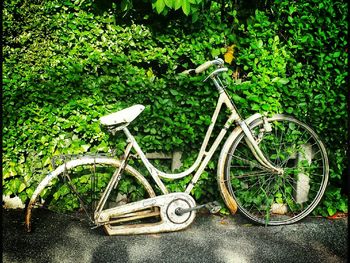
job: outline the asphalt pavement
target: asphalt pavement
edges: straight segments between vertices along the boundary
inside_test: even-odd
[[[33,213],[33,232],[27,234],[24,228],[24,210],[3,210],[2,260],[6,263],[30,263],[94,262],[148,262],[152,263],[181,262],[223,262],[227,263],[252,262],[319,262],[347,262],[348,254],[348,218],[332,220],[314,217],[309,217],[295,224],[285,226],[269,227],[253,225],[238,214],[234,216],[222,216],[203,214],[198,214],[194,222],[187,229],[177,232],[157,234],[125,236],[106,236],[101,228],[91,229],[85,221],[65,215],[38,209]]]

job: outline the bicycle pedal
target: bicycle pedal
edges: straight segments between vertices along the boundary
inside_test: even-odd
[[[222,207],[219,202],[215,201],[210,203],[209,203],[204,206],[209,210],[209,211],[211,214],[215,214],[219,212]]]

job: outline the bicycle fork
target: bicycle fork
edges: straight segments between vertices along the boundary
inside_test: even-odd
[[[253,154],[260,164],[269,170],[271,170],[279,175],[283,175],[283,169],[275,166],[271,164],[271,162],[267,160],[260,148],[257,142],[254,138],[250,129],[248,126],[245,121],[241,121],[239,124],[243,131],[246,136],[245,140],[248,146],[252,152]],[[266,128],[269,132],[270,127],[271,128],[268,123],[264,120]]]

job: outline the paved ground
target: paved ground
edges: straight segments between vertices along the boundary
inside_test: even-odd
[[[348,252],[348,218],[330,220],[319,218],[308,218],[296,224],[286,226],[272,227],[256,226],[252,225],[239,215],[232,217],[223,217],[211,215],[198,215],[193,224],[185,230],[178,232],[148,235],[126,236],[106,236],[101,229],[90,229],[86,222],[63,215],[41,210],[35,211],[33,219],[35,230],[29,234],[24,231],[24,216],[22,211],[9,211],[3,210],[3,262],[8,263],[43,262],[47,263],[76,262],[150,262],[154,263],[175,262],[271,262],[347,262]]]

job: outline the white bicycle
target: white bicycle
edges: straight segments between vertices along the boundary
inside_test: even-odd
[[[309,215],[320,201],[327,185],[329,168],[326,150],[316,133],[307,125],[292,117],[281,115],[267,117],[257,113],[244,120],[240,116],[223,83],[218,76],[227,70],[222,59],[214,59],[186,72],[201,73],[211,67],[216,66],[207,78],[212,80],[219,94],[217,105],[196,160],[190,168],[183,172],[172,174],[163,172],[152,165],[128,129],[128,125],[143,111],[144,106],[136,105],[100,118],[100,122],[112,132],[123,131],[127,139],[127,144],[123,156],[119,159],[102,155],[87,155],[64,159],[59,166],[42,180],[34,192],[27,207],[25,221],[27,229],[31,231],[31,216],[33,207],[38,203],[43,206],[43,199],[38,197],[45,194],[45,201],[49,206],[55,206],[60,198],[78,203],[77,208],[88,211],[86,202],[94,206],[90,218],[95,226],[102,226],[108,235],[153,233],[174,231],[186,228],[193,222],[197,210],[204,206],[215,212],[221,207],[214,203],[197,206],[191,192],[210,160],[227,133],[231,133],[222,147],[217,166],[217,184],[223,200],[232,214],[236,213],[237,207],[247,217],[254,222],[267,225],[278,225],[294,223]],[[223,105],[227,107],[230,113],[225,124],[211,146],[208,147],[210,137]],[[178,179],[192,175],[184,192],[169,193],[163,179]],[[149,174],[144,175],[131,166],[135,158],[140,159]],[[52,183],[62,177],[65,184]],[[149,180],[153,180],[154,188]],[[231,130],[233,123],[236,127]]]

